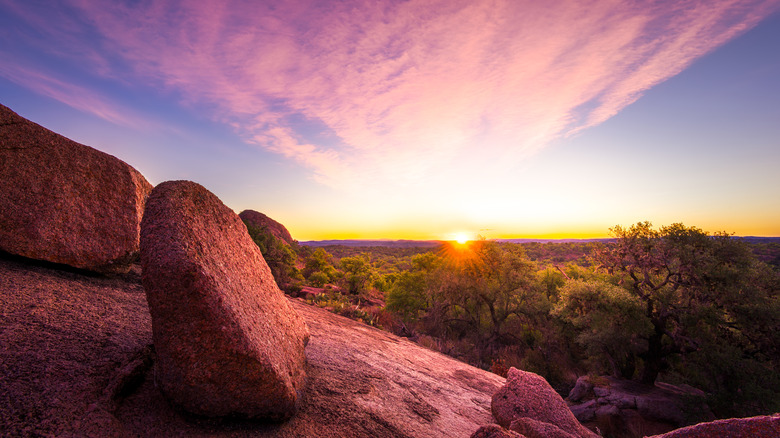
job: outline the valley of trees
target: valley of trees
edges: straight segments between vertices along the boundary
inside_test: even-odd
[[[332,247],[311,248],[293,243],[292,247],[260,229],[250,229],[282,290],[293,296],[302,296],[314,304],[392,332],[476,366],[504,375],[511,366],[541,374],[564,395],[580,374],[607,375],[653,384],[657,379],[674,384],[684,383],[706,391],[710,407],[720,417],[766,414],[780,411],[780,272],[777,262],[780,249],[776,243],[752,243],[721,233],[710,234],[678,223],[656,229],[648,222],[610,229],[614,239],[602,242],[535,243],[503,243],[481,240],[463,244],[447,243],[438,248]]]

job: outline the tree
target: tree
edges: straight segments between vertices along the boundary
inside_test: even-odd
[[[386,296],[388,310],[400,314],[408,323],[415,323],[420,315],[427,311],[430,305],[428,292],[433,271],[438,267],[440,260],[434,253],[425,253],[412,256],[410,269],[398,274]]]
[[[510,322],[526,321],[529,314],[546,313],[547,309],[539,311],[545,305],[538,300],[542,297],[536,275],[536,265],[525,257],[522,247],[515,245],[503,245],[488,241],[475,241],[465,248],[449,248],[444,251],[443,261],[430,285],[433,315],[429,310],[429,316],[434,316],[444,328],[472,336],[481,362],[500,344],[512,344],[522,340],[515,330],[506,330]]]
[[[303,276],[308,280],[309,284],[317,287],[321,287],[325,284],[334,280],[337,274],[336,270],[331,261],[332,256],[328,252],[321,248],[316,248],[305,260],[302,272]]]
[[[344,279],[347,289],[350,294],[357,295],[364,292],[372,276],[371,266],[367,257],[362,254],[357,256],[343,257],[340,261],[339,265],[344,274]]]
[[[622,287],[596,280],[570,280],[561,288],[559,300],[551,313],[555,316],[572,325],[576,333],[575,342],[583,347],[590,361],[605,364],[614,377],[632,378],[635,370],[636,354],[648,348],[646,339],[654,328],[644,313],[643,304],[640,299]]]
[[[617,226],[611,230],[617,241],[598,250],[595,257],[601,268],[613,276],[615,283],[628,291],[642,304],[644,316],[653,328],[642,336],[648,345],[637,355],[642,361],[641,381],[652,384],[661,372],[668,370],[674,361],[724,342],[737,346],[740,356],[762,360],[771,367],[777,365],[778,337],[777,323],[779,315],[777,277],[766,265],[758,261],[745,244],[724,233],[717,233],[712,236],[698,228],[675,224],[655,230],[649,222],[641,222],[627,229]],[[744,357],[732,357],[735,362]]]

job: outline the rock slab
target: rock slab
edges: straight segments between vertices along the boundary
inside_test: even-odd
[[[130,261],[136,257],[139,249],[139,232],[145,201],[152,187],[138,171],[117,158],[68,139],[26,119],[0,104],[0,218],[0,250],[13,254],[99,272],[127,272]]]
[[[304,349],[309,337],[308,327],[279,290],[258,248],[250,238],[244,225],[237,215],[204,187],[190,181],[169,181],[156,186],[149,197],[141,228],[141,251],[142,279],[152,319],[153,338],[156,351],[155,374],[158,386],[167,397],[185,410],[198,415],[216,417],[228,416],[284,420],[293,415],[306,377],[306,359]]]
[[[679,429],[660,435],[656,435],[649,438],[701,438],[718,437],[741,438],[775,438],[780,436],[780,414],[775,414],[770,416],[760,416],[745,418],[735,418],[697,424]]]
[[[393,335],[298,300],[287,299],[310,327],[311,335],[307,348],[307,381],[298,412],[288,421],[280,422],[201,418],[184,415],[167,400],[154,382],[154,372],[149,368],[142,379],[114,392],[113,381],[152,340],[152,323],[138,265],[134,265],[130,275],[101,278],[0,258],[0,344],[0,373],[4,377],[0,386],[0,435],[12,437],[95,437],[289,438],[296,437],[342,438],[467,437],[479,427],[494,421],[490,412],[490,398],[504,384],[505,379]],[[120,396],[107,406],[100,402],[106,392]]]
[[[563,431],[578,437],[596,437],[598,436],[580,424],[569,409],[565,402],[554,390],[545,379],[536,374],[519,370],[515,368],[510,368],[505,385],[493,396],[491,407],[493,415],[498,423],[505,428],[509,428],[514,420],[525,417],[555,426]]]

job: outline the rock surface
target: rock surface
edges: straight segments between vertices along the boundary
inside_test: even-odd
[[[672,431],[661,435],[657,435],[650,438],[703,438],[718,437],[741,438],[775,438],[780,437],[780,414],[776,414],[771,416],[760,416],[754,417],[719,420],[711,422],[697,424]]]
[[[594,386],[589,380],[588,376],[580,376],[577,380],[574,387],[569,393],[567,399],[572,402],[578,402],[584,398],[593,390]]]
[[[297,415],[283,423],[193,418],[174,410],[153,383],[153,372],[132,365],[152,341],[151,322],[137,266],[124,278],[95,278],[0,258],[0,343],[5,347],[0,350],[0,427],[7,436],[218,437],[467,437],[484,424],[493,422],[490,412],[490,397],[504,382],[503,378],[426,349],[407,340],[294,300],[289,301],[310,327],[311,337],[307,347],[308,377]],[[125,374],[127,367],[138,372]]]
[[[508,430],[503,428],[499,425],[495,424],[489,424],[481,427],[471,435],[471,438],[526,438],[525,436],[513,431]]]
[[[124,162],[112,156],[70,140],[21,117],[5,106],[0,105],[0,216],[0,250],[22,256],[100,272],[126,272],[139,249],[139,229],[145,201],[152,187],[140,173]]]
[[[603,433],[619,437],[624,437],[663,433],[684,426],[702,421],[710,421],[715,418],[705,402],[705,393],[692,387],[676,386],[660,382],[655,385],[645,385],[637,382],[605,376],[594,378],[582,375],[568,396],[571,410],[579,421],[586,425],[598,427]]]
[[[523,417],[515,420],[510,424],[509,430],[514,431],[528,438],[576,438],[577,436],[564,431],[552,424],[540,421],[527,417]]]
[[[515,419],[526,417],[542,422],[551,424],[570,434],[580,437],[596,437],[598,436],[580,424],[569,409],[565,402],[554,390],[544,378],[533,373],[521,371],[515,368],[510,368],[505,385],[492,398],[492,412],[499,425],[508,428]]]
[[[295,412],[298,393],[305,384],[305,347],[309,334],[307,326],[279,290],[258,248],[248,235],[246,228],[237,215],[201,185],[187,181],[169,181],[158,185],[150,194],[141,227],[141,261],[144,285],[151,314],[156,355],[155,373],[160,388],[173,402],[191,413],[207,416],[226,416],[259,417],[280,420],[288,418]]]
[[[586,402],[570,406],[570,409],[579,422],[584,423],[589,422],[595,418],[595,414],[598,407],[597,401],[593,399]]]
[[[249,225],[253,226],[260,229],[265,229],[275,237],[282,240],[290,246],[293,242],[293,238],[285,226],[262,213],[252,210],[244,210],[239,215],[242,221]]]

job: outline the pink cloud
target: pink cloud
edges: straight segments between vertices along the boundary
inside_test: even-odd
[[[136,115],[130,110],[114,103],[99,94],[81,86],[61,81],[51,74],[47,74],[33,68],[25,67],[18,63],[0,64],[0,76],[27,88],[32,89],[41,94],[62,102],[76,109],[91,114],[113,123],[137,129],[147,129],[153,125],[145,118]]]
[[[214,107],[214,118],[230,124],[249,142],[309,166],[316,180],[332,186],[350,186],[365,180],[412,186],[437,174],[450,175],[452,166],[464,166],[495,156],[506,167],[557,139],[602,123],[633,102],[647,90],[682,71],[695,60],[743,32],[780,7],[778,0],[723,0],[704,3],[668,2],[645,4],[612,0],[551,2],[503,0],[487,1],[328,2],[324,1],[275,2],[273,7],[260,2],[145,2],[143,7],[97,4],[84,0],[73,1],[106,41],[104,49],[124,57],[133,72],[106,69],[107,62],[94,61],[105,75],[124,80],[137,76],[182,95],[187,104]],[[342,141],[337,145],[313,144],[289,118],[296,114],[323,124]]]

